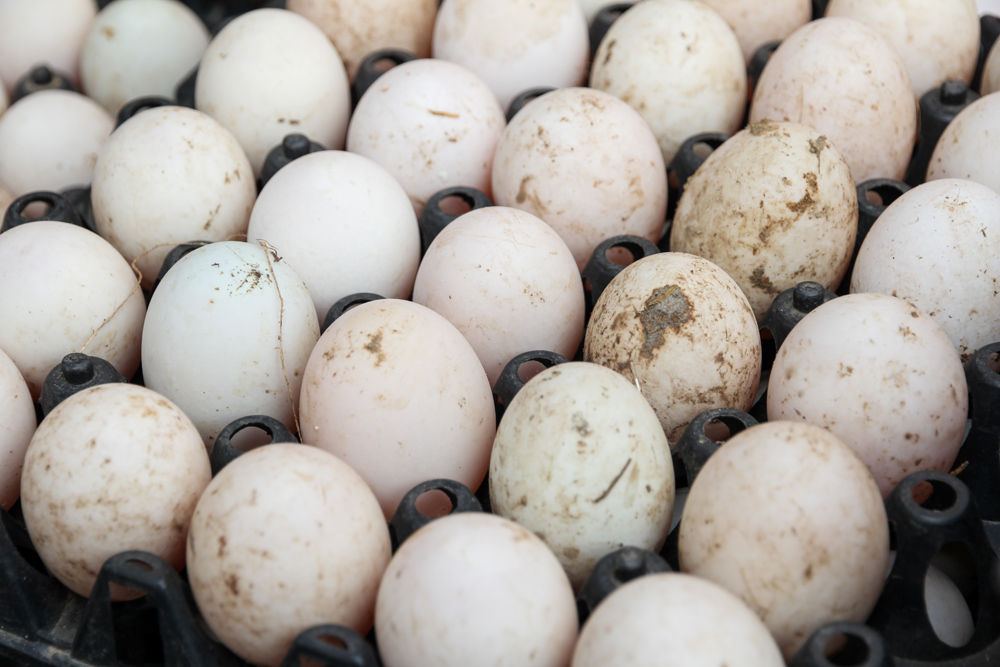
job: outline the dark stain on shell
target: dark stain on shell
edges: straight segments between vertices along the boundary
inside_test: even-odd
[[[646,301],[644,310],[637,315],[641,320],[643,328],[644,339],[639,356],[648,359],[652,359],[656,350],[665,343],[665,333],[668,328],[678,329],[685,323],[692,319],[692,309],[689,301],[677,285],[669,285],[655,289],[650,297]]]

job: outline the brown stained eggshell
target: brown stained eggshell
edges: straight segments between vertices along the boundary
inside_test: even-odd
[[[531,379],[507,406],[494,443],[490,465],[490,497],[493,511],[538,534],[556,555],[577,590],[601,557],[628,544],[656,552],[662,547],[670,527],[674,497],[674,475],[669,446],[655,413],[632,383],[610,369],[594,364],[571,362],[548,369]]]
[[[344,0],[288,0],[287,9],[304,16],[320,27],[336,47],[344,62],[349,78],[353,80],[361,61],[372,52],[387,49],[399,49],[408,51],[420,58],[430,58],[433,29],[439,5],[438,0],[367,0],[363,2]]]
[[[905,64],[889,41],[872,28],[852,18],[825,18],[807,24],[788,37],[771,57],[754,90],[749,120],[753,123],[764,119],[793,121],[812,127],[825,135],[846,160],[856,184],[874,178],[891,178],[900,180],[904,177],[916,139],[917,125],[917,105]]]
[[[36,419],[33,402],[28,388],[14,362],[0,349],[0,507],[7,510],[16,502],[20,494],[20,482],[25,454],[32,435],[36,427]]]
[[[496,426],[491,387],[473,349],[457,329],[437,313],[412,302],[388,299],[363,304],[346,312],[330,326],[313,349],[303,373],[300,414],[303,441],[335,454],[358,471],[375,493],[386,517],[391,517],[403,496],[416,485],[431,479],[450,478],[476,490],[486,475]]]
[[[211,478],[208,454],[196,428],[177,406],[152,390],[122,382],[88,388],[63,401],[46,416],[32,438],[25,460],[22,482],[22,509],[32,541],[47,568],[69,589],[88,597],[105,559],[126,550],[145,550],[162,558],[177,571],[185,565],[184,545],[195,504]],[[112,586],[112,599],[130,599],[142,595],[136,591]]]
[[[802,281],[817,281],[829,289],[836,289],[844,276],[854,248],[858,217],[856,189],[847,163],[825,136],[812,129],[795,123],[760,121],[737,134],[712,153],[688,181],[675,213],[670,242],[671,250],[694,254],[710,260],[734,278],[746,295],[759,322],[778,294]]]
[[[871,470],[884,497],[908,474],[923,470],[949,471],[964,437],[968,405],[966,379],[958,353],[945,331],[929,315],[905,300],[881,294],[851,294],[833,300],[815,309],[796,325],[778,351],[769,379],[767,402],[768,419],[800,421],[824,427],[848,444]]]
[[[539,217],[557,231],[572,251],[580,269],[584,268],[597,245],[610,237],[628,234],[642,236],[655,243],[661,237],[667,206],[667,179],[665,166],[655,137],[640,115],[624,102],[609,94],[586,88],[569,88],[556,91],[535,100],[516,115],[504,132],[494,157],[493,176],[493,193],[496,204],[522,209]]]
[[[90,27],[98,12],[98,3],[94,0],[7,0],[0,3],[0,77],[6,85],[8,92],[12,92],[17,81],[39,63],[44,63],[54,70],[68,74],[74,81],[78,81],[78,75],[80,52]]]
[[[739,597],[760,616],[788,660],[817,628],[833,620],[865,621],[880,595],[888,562],[889,539],[888,522],[879,489],[863,462],[839,438],[814,425],[774,421],[751,428],[732,437],[708,460],[691,487],[681,520],[678,547],[681,570],[721,585]]]
[[[759,48],[767,43],[783,39],[812,19],[812,2],[808,0],[769,0],[765,2],[758,0],[704,0],[705,4],[715,9],[732,28],[738,39],[745,59],[748,63]]]
[[[703,258],[683,253],[659,253],[634,262],[616,276],[595,304],[585,339],[584,360],[607,366],[639,385],[642,393],[652,405],[671,444],[675,443],[692,418],[711,408],[727,407],[748,411],[754,401],[761,370],[761,341],[751,306],[735,281],[721,269]]]
[[[944,178],[958,178],[976,181],[1000,193],[1000,133],[996,132],[997,117],[1000,112],[1000,94],[994,93],[983,96],[963,109],[946,127],[936,145],[928,166],[926,181]]]
[[[391,553],[389,532],[375,497],[355,471],[335,457],[316,448],[295,444],[271,444],[241,455],[214,478],[195,508],[187,544],[187,571],[198,608],[211,630],[235,653],[254,664],[278,666],[298,633],[326,622],[344,625],[364,635],[371,627],[377,590]]]

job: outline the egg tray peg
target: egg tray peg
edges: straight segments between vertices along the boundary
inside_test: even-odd
[[[981,97],[962,80],[947,80],[939,88],[931,90],[923,94],[919,101],[920,117],[918,142],[909,166],[906,181],[909,185],[914,187],[924,182],[928,166],[937,143],[948,124],[963,110]]]
[[[865,181],[857,185],[858,217],[858,228],[853,253],[844,278],[837,290],[837,295],[842,296],[849,293],[852,272],[860,249],[868,233],[880,215],[891,203],[910,190],[911,186],[903,182],[887,178],[880,178]]]
[[[311,153],[327,150],[320,144],[311,140],[303,134],[293,133],[285,136],[280,144],[276,146],[267,154],[258,181],[258,191],[262,190],[269,180],[282,168],[296,159]]]
[[[232,444],[233,436],[247,428],[255,428],[261,430],[271,437],[271,443],[299,443],[298,438],[278,419],[265,415],[252,415],[239,418],[231,422],[221,430],[214,441],[210,457],[210,463],[213,477],[227,465],[244,453]]]
[[[102,384],[128,381],[112,364],[101,358],[75,352],[64,356],[60,364],[49,372],[42,387],[39,402],[43,416],[47,415],[59,404],[71,396],[85,389]]]
[[[134,99],[128,102],[120,109],[116,118],[115,128],[119,127],[137,114],[144,110],[166,106],[175,106],[176,102],[168,98],[160,96],[147,96]]]
[[[506,120],[509,124],[516,114],[529,103],[535,99],[547,93],[554,91],[556,89],[549,87],[538,87],[529,89],[517,95],[511,102],[506,113]]]
[[[779,348],[794,326],[813,310],[838,296],[815,281],[806,281],[799,283],[792,288],[784,291],[776,297],[762,319],[760,325],[761,332],[768,331],[772,336],[774,343],[774,353]]]
[[[22,77],[16,82],[12,96],[11,104],[32,93],[44,90],[63,90],[77,92],[69,76],[53,69],[43,64],[36,67]]]
[[[542,350],[524,352],[511,359],[500,373],[493,389],[493,393],[497,424],[499,424],[506,408],[525,384],[520,375],[520,370],[523,365],[532,362],[541,363],[546,369],[569,361],[565,357],[554,352]]]
[[[95,233],[97,227],[88,227],[81,218],[68,199],[60,193],[48,191],[39,191],[25,194],[13,201],[5,212],[0,232],[4,232],[14,227],[31,222],[35,218],[28,218],[23,215],[24,211],[32,204],[39,203],[46,205],[48,209],[43,215],[42,219],[63,222],[86,228]]]
[[[631,8],[632,3],[619,3],[606,6],[599,11],[595,16],[589,27],[590,54],[592,61],[601,42],[613,23],[624,13]]]
[[[634,546],[627,546],[603,556],[596,564],[577,595],[577,605],[581,627],[600,602],[622,585],[647,574],[674,571],[666,561],[659,555]]]
[[[321,325],[320,330],[322,333],[350,308],[356,306],[386,298],[376,293],[356,293],[344,297],[335,302],[327,312]]]
[[[451,504],[450,514],[461,512],[482,512],[483,508],[474,494],[466,487],[457,481],[445,479],[437,479],[422,483],[413,488],[403,497],[389,522],[389,529],[393,553],[395,553],[403,542],[419,529],[435,519],[423,514],[417,507],[417,500],[426,493],[433,491],[440,491],[446,495]]]
[[[371,85],[383,74],[391,68],[416,59],[416,55],[411,52],[400,49],[384,49],[373,52],[365,57],[358,66],[358,71],[351,86],[352,109],[357,106],[358,102]]]
[[[678,149],[677,153],[667,168],[669,192],[668,196],[667,223],[658,245],[661,251],[670,251],[669,244],[672,219],[686,182],[705,161],[709,153],[717,148],[730,138],[728,134],[720,132],[707,132],[694,135],[685,140]]]
[[[611,250],[619,248],[626,250],[631,256],[633,262],[657,253],[661,250],[650,241],[642,237],[630,235],[622,235],[607,239],[597,246],[581,273],[585,283],[585,317],[588,321],[594,305],[615,276],[619,274],[625,267],[610,260],[607,255]]]
[[[469,209],[465,212],[493,206],[494,204],[486,194],[479,190],[470,186],[453,186],[437,192],[428,200],[418,220],[421,240],[421,257],[425,254],[433,241],[448,224],[460,216],[445,210],[442,206],[449,199],[457,198]]]

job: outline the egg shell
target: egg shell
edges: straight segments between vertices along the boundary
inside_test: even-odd
[[[891,43],[878,32],[857,20],[846,18],[825,18],[807,24],[790,35],[772,55],[754,90],[749,121],[754,123],[764,119],[792,121],[812,127],[825,135],[847,161],[856,184],[875,178],[903,179],[915,144],[917,127],[917,105],[905,64]]]
[[[371,0],[362,3],[345,0],[288,0],[287,9],[304,16],[320,27],[335,46],[342,58],[350,79],[354,79],[360,62],[372,52],[385,49],[405,50],[421,58],[430,58],[433,28],[439,3],[434,0]]]
[[[391,553],[389,532],[372,492],[349,466],[318,448],[295,444],[272,444],[244,454],[224,468],[208,487],[193,514],[187,545],[187,572],[198,608],[209,627],[235,653],[254,664],[278,666],[298,633],[319,624],[332,623],[346,626],[364,635],[371,628],[376,592]]]
[[[209,446],[221,429],[235,419],[249,415],[269,415],[295,428],[293,400],[297,402],[306,361],[319,336],[319,324],[307,288],[289,265],[272,257],[259,245],[241,242],[220,242],[192,250],[167,272],[151,298],[143,332],[142,363],[145,384],[178,404],[194,423]]]
[[[154,95],[172,98],[177,86],[199,63],[210,39],[208,30],[197,14],[182,3],[172,0],[119,0],[101,10],[88,33],[80,55],[82,85],[87,94],[115,115],[128,100]]]
[[[0,219],[5,214],[8,207],[14,201],[15,197],[0,183]]]
[[[1000,340],[1000,195],[983,185],[961,179],[942,179],[920,185],[899,197],[879,216],[860,249],[852,276],[851,291],[890,294],[912,303],[925,312],[946,332],[958,351],[963,363],[980,347]]]
[[[38,64],[46,64],[51,68],[67,74],[78,82],[78,75],[80,52],[89,29],[98,11],[98,3],[94,0],[4,0],[0,5],[0,78],[6,85],[7,92],[12,93],[17,81]]]
[[[583,626],[573,657],[572,667],[598,667],[614,664],[627,664],[634,667],[715,667],[719,665],[752,665],[756,667],[784,667],[781,654],[766,626],[743,601],[722,587],[704,579],[680,573],[659,573],[647,575],[624,584],[603,600]]]
[[[366,157],[341,151],[322,151],[304,156],[290,163],[269,180],[254,205],[247,234],[250,243],[265,240],[295,269],[308,288],[321,322],[334,302],[352,294],[367,292],[390,298],[409,298],[420,259],[420,236],[414,211],[406,192],[384,168]]]
[[[427,251],[418,270],[412,300],[440,313],[462,333],[476,351],[492,385],[508,361],[517,355],[532,350],[550,350],[570,359],[574,356],[583,334],[584,306],[583,285],[572,253],[554,230],[535,216],[517,209],[497,206],[470,211],[451,222],[435,239]]]
[[[234,135],[246,151],[255,172],[259,173],[268,152],[280,143],[287,134],[300,133],[330,149],[343,149],[351,108],[348,79],[338,52],[320,29],[300,15],[282,9],[258,9],[239,16],[226,25],[210,43],[202,59],[195,88],[196,108],[215,118]]]
[[[812,3],[808,0],[771,0],[767,3],[756,0],[702,0],[709,6],[716,10],[732,28],[741,46],[745,61],[748,63],[759,48],[770,42],[782,40],[812,19]]]
[[[29,387],[33,399],[37,400],[46,376],[69,352],[83,352],[106,360],[128,379],[134,374],[139,364],[141,334],[146,308],[132,270],[118,252],[101,237],[80,227],[61,222],[39,220],[13,228],[0,235],[0,347],[15,363]]]
[[[20,482],[25,454],[32,435],[36,427],[36,419],[32,397],[25,382],[13,361],[0,349],[0,421],[0,507],[8,511],[20,497]]]
[[[884,497],[908,474],[922,470],[949,471],[964,437],[967,413],[967,386],[961,361],[947,334],[928,315],[907,301],[883,294],[852,294],[833,300],[815,309],[796,325],[779,349],[770,376],[767,400],[768,420],[802,421],[825,427],[849,445],[870,468]]]
[[[496,423],[490,386],[473,349],[455,328],[439,314],[411,302],[385,299],[361,305],[346,312],[327,329],[313,350],[305,367],[301,396],[302,441],[329,451],[354,467],[373,490],[387,519],[392,515],[403,496],[417,484],[432,479],[449,477],[475,490],[486,476]]]
[[[681,571],[716,582],[738,596],[760,616],[788,660],[817,628],[833,620],[865,621],[880,596],[888,560],[888,522],[879,489],[863,462],[837,437],[816,425],[772,421],[746,430],[730,438],[706,463],[691,487],[680,523],[678,549]]]
[[[556,91],[535,100],[518,114],[506,128],[495,153],[492,180],[493,197],[497,204],[522,209],[538,217],[555,229],[570,248],[580,270],[585,267],[597,245],[610,237],[627,234],[641,236],[655,243],[662,234],[668,198],[666,170],[654,135],[640,115],[627,104],[607,93],[586,88],[568,88]]]
[[[926,181],[944,178],[960,178],[978,182],[1000,193],[1000,139],[995,131],[997,115],[1000,111],[1000,95],[992,93],[973,102],[959,113],[945,128],[932,154],[928,167]]]
[[[86,186],[91,182],[94,168],[99,152],[114,128],[114,120],[103,107],[83,95],[65,90],[45,90],[28,95],[12,105],[0,118],[0,179],[15,197],[39,190],[57,191],[74,186]]]
[[[66,586],[82,596],[89,596],[104,560],[120,552],[135,549],[152,552],[178,571],[185,565],[184,545],[195,504],[211,478],[208,455],[195,427],[176,405],[149,389],[123,382],[90,387],[63,401],[46,416],[31,439],[25,460],[22,482],[22,509],[32,542],[47,568]],[[112,586],[112,599],[123,600],[141,596],[138,591]]]
[[[1000,50],[997,46],[999,42],[995,42],[989,51],[983,67],[980,88],[980,93],[984,96],[996,92],[1000,89]]]
[[[9,100],[6,87],[2,79],[0,79],[0,116],[4,113],[9,105]]]
[[[749,300],[759,322],[777,295],[803,281],[814,281],[835,290],[845,274],[854,249],[858,217],[857,192],[846,161],[821,133],[796,123],[761,121],[736,134],[711,154],[687,182],[675,214],[670,239],[670,250],[694,254],[710,260],[733,277]]]
[[[494,153],[505,125],[504,112],[496,98],[484,82],[470,71],[458,65],[440,60],[424,59],[401,64],[386,72],[360,99],[352,117],[347,136],[347,150],[370,158],[386,169],[403,187],[411,199],[416,214],[420,215],[427,200],[437,192],[448,187],[463,185],[478,189],[491,196],[490,181]]]
[[[665,163],[670,164],[682,142],[694,134],[712,131],[734,134],[739,128],[744,115],[747,93],[746,68],[739,42],[732,30],[718,14],[704,3],[693,0],[647,0],[636,5],[619,18],[608,31],[595,54],[590,75],[590,86],[621,98],[639,112],[657,137]]]
[[[457,667],[483,663],[500,667],[559,667],[569,664],[577,634],[577,615],[572,589],[557,559],[538,537],[516,524],[498,516],[474,512],[448,515],[423,527],[404,542],[386,570],[378,595],[375,622],[382,662],[387,667]],[[487,599],[489,613],[483,613]]]
[[[746,411],[752,406],[760,376],[761,364],[760,338],[752,309],[736,282],[718,267],[704,259],[684,253],[659,253],[642,259],[626,267],[612,281],[595,304],[586,333],[583,359],[612,368],[637,385],[656,413],[671,445],[675,444],[690,420],[708,409],[730,407]]]
[[[239,143],[223,126],[204,113],[176,105],[144,110],[117,128],[101,151],[95,166],[91,197],[97,230],[131,262],[135,260],[146,289],[151,289],[165,257],[175,244],[194,240],[221,241],[245,234],[256,195],[256,188],[250,163]]]
[[[516,96],[526,90],[539,87],[559,88],[582,85],[586,80],[589,51],[588,26],[582,9],[576,0],[549,0],[542,2],[527,0],[509,0],[503,3],[492,0],[456,0],[440,7],[434,27],[433,54],[435,58],[457,63],[473,72],[489,86],[505,110]]]
[[[946,80],[956,79],[971,83],[977,64],[980,45],[980,23],[975,0],[884,0],[877,2],[862,0],[831,0],[826,9],[826,16],[852,18],[871,26],[888,39],[900,54],[911,78],[913,93],[918,96],[938,87]]]
[[[659,552],[669,531],[674,499],[674,475],[669,446],[655,413],[634,386],[609,368],[581,362],[569,362],[546,370],[530,380],[507,406],[494,443],[490,464],[490,497],[493,512],[518,523],[542,538],[563,565],[575,589],[579,589],[599,558],[627,544]]]

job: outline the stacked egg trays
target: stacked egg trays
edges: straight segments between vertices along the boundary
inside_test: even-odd
[[[886,500],[893,545],[899,556],[868,626],[835,622],[817,632],[789,664],[800,667],[821,667],[826,665],[974,667],[1000,659],[1000,558],[1000,491],[1000,374],[990,365],[1000,350],[1000,343],[981,348],[965,365],[969,385],[970,421],[954,474],[918,473],[906,478]],[[17,505],[0,517],[0,664],[91,666],[120,665],[247,665],[213,638],[200,619],[183,571],[179,575],[158,557],[139,551],[119,554],[105,563],[89,600],[72,593],[47,573],[32,545]],[[955,649],[940,642],[926,615],[922,581],[928,566],[944,549],[959,566],[952,572],[975,618],[975,634],[965,646]],[[622,584],[648,573],[679,569],[677,560],[678,508],[670,535],[659,555],[627,547],[602,558],[577,596],[581,624],[601,600]],[[310,664],[371,666],[379,664],[374,633],[363,639],[347,628],[333,625],[313,628],[299,636],[282,665]],[[679,497],[719,445],[705,434],[708,423],[724,423],[731,435],[766,420],[766,392],[747,414],[732,410],[711,410],[692,422],[676,447],[674,462]],[[394,551],[404,539],[430,520],[416,509],[416,499],[428,491],[444,491],[456,512],[490,510],[487,484],[475,494],[456,482],[433,479],[415,488],[403,501],[390,524]],[[620,267],[605,258],[609,248],[626,248],[635,260],[659,250],[638,237],[618,237],[600,246],[584,272],[591,306]],[[498,421],[521,385],[518,369],[529,360],[549,367],[565,361],[551,352],[527,352],[509,363],[494,391]],[[780,296],[760,327],[766,338],[780,341],[810,309],[793,303],[791,290]],[[687,141],[671,168],[677,185],[670,194],[674,206],[685,181],[703,161],[694,148],[701,143],[717,147],[726,137],[700,135]],[[866,193],[876,190],[887,203],[907,189],[902,183],[879,181],[858,185],[863,230],[886,206],[872,204]],[[925,162],[947,119],[929,122],[925,116],[922,140],[913,159]],[[296,437],[265,417],[248,417],[235,427],[261,427],[277,442],[297,442]],[[221,436],[213,450],[213,474],[240,454]],[[112,584],[145,592],[145,597],[129,602],[110,602]],[[429,205],[421,224],[424,231],[455,218]],[[846,637],[846,646],[831,663],[824,653],[834,637]],[[912,499],[915,486],[924,483],[934,488],[929,501],[919,505]],[[983,21],[984,54],[1000,23],[988,17]],[[460,190],[473,209],[485,204],[474,191]],[[762,68],[771,45],[750,65]],[[765,371],[777,350],[765,348]],[[599,17],[606,27],[620,8]],[[536,90],[515,103],[520,104],[538,94]],[[363,302],[375,295],[361,295],[354,301]],[[825,4],[813,2],[818,16]],[[936,134],[927,140],[928,127]]]

